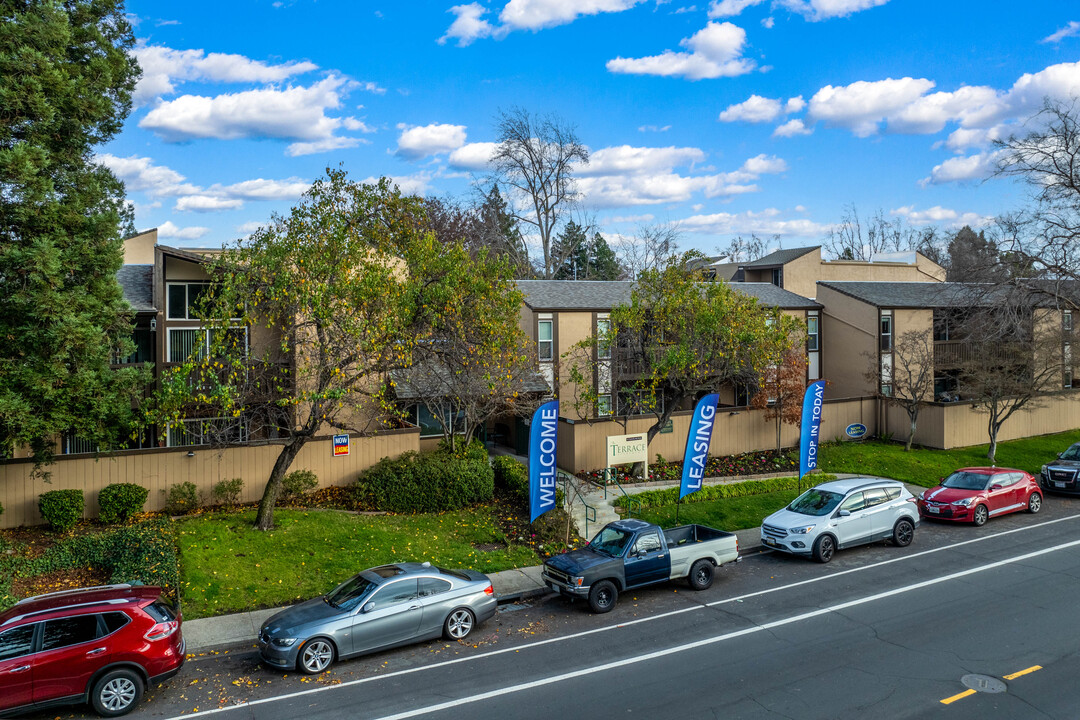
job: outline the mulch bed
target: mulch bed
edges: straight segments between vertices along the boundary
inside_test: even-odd
[[[17,597],[26,597],[64,590],[109,584],[109,573],[99,568],[79,568],[75,569],[60,570],[29,578],[16,578],[11,581],[11,594]]]

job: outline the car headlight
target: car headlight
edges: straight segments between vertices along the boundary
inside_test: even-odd
[[[808,533],[813,530],[817,526],[813,525],[803,526],[799,527],[789,528],[788,532],[792,534],[804,534]]]
[[[279,647],[290,647],[296,642],[296,638],[275,638],[270,641],[272,645]]]
[[[1048,466],[1044,464],[1044,465],[1041,466],[1041,471],[1040,469],[1041,474],[1046,475],[1048,470]]]
[[[581,587],[583,583],[584,577],[573,577],[570,580],[572,586]]]
[[[957,506],[967,507],[971,505],[974,500],[974,497],[962,498],[964,499],[957,500],[951,503],[952,505]]]
[[[917,498],[924,501],[927,499],[926,495],[926,491],[923,491],[918,494]]]

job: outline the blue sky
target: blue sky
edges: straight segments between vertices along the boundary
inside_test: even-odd
[[[182,246],[219,246],[246,235],[275,212],[286,213],[310,182],[340,163],[356,181],[390,175],[406,192],[466,198],[484,171],[498,111],[516,105],[535,113],[553,112],[575,125],[593,160],[578,172],[583,208],[612,239],[631,235],[641,223],[679,222],[685,246],[712,252],[738,234],[756,233],[785,248],[819,243],[852,202],[864,216],[879,211],[915,226],[933,223],[947,230],[984,223],[1025,203],[1026,191],[1011,181],[986,178],[995,158],[990,140],[1017,131],[1045,97],[1080,97],[1080,8],[1073,3],[1034,0],[1027,3],[896,0],[675,0],[497,0],[471,3],[302,0],[164,3],[134,0],[128,4],[144,72],[133,110],[121,134],[98,154],[126,182],[139,229],[158,227],[161,242]]]

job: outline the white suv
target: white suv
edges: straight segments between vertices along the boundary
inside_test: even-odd
[[[915,528],[919,525],[919,515],[913,495],[899,481],[868,477],[856,477],[820,484],[803,493],[785,508],[767,517],[761,527],[761,543],[770,548],[798,555],[811,556],[820,563],[830,562],[835,550],[880,540],[891,540],[895,545],[903,547],[912,543]]]

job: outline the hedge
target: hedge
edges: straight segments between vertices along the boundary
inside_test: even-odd
[[[506,492],[515,498],[527,504],[529,500],[529,491],[528,470],[525,465],[508,456],[496,456],[491,459],[494,476],[495,487]]]
[[[42,493],[39,497],[39,511],[47,523],[55,530],[62,532],[70,531],[82,519],[84,507],[83,491],[75,488],[66,490],[55,490]]]
[[[137,583],[162,586],[168,595],[178,599],[179,571],[175,539],[171,523],[165,518],[156,518],[136,524],[64,538],[34,558],[19,554],[0,556],[0,610],[14,604],[19,599],[10,594],[10,581],[16,577],[32,577],[48,573],[82,567],[103,568],[110,573],[110,583]]]
[[[116,524],[126,522],[142,510],[148,496],[148,489],[133,483],[113,483],[102,489],[99,493],[99,520],[106,524]]]
[[[281,492],[279,496],[279,501],[286,501],[299,499],[307,492],[314,490],[318,487],[318,479],[316,473],[310,470],[296,470],[286,475],[282,480],[282,485]]]
[[[358,507],[397,513],[416,513],[455,510],[490,501],[493,495],[494,474],[482,444],[476,443],[454,455],[444,448],[428,453],[407,452],[396,458],[385,458],[361,473],[353,487],[354,496]]]
[[[763,494],[772,492],[799,489],[799,480],[796,476],[708,485],[704,486],[699,490],[683,498],[684,503],[699,502]],[[678,501],[679,487],[642,491],[631,496],[637,503],[641,503],[641,509],[662,507],[672,505]],[[803,483],[806,487],[836,479],[833,475],[815,474],[812,481]],[[627,496],[620,496],[615,499],[614,504],[625,508],[628,502]]]

